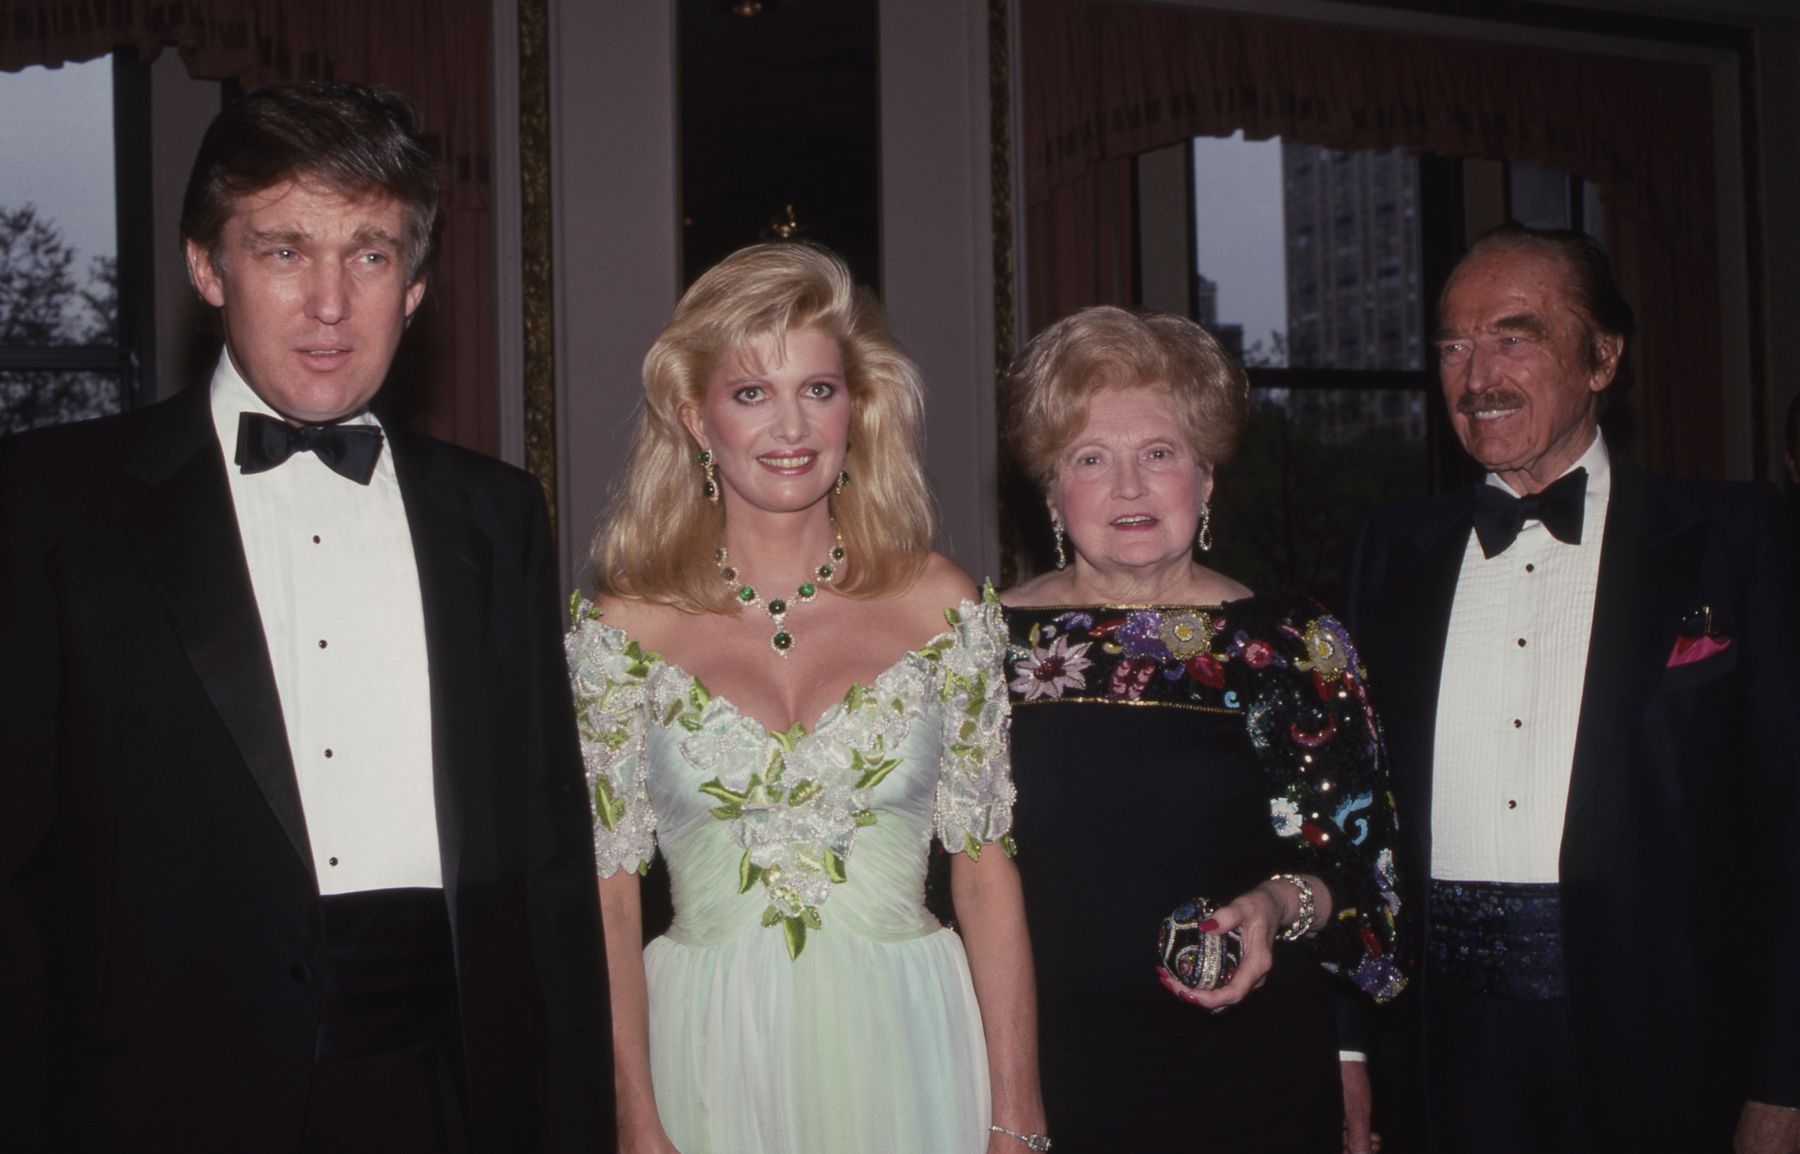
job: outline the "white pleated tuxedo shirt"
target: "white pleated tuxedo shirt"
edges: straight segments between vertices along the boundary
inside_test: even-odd
[[[1558,542],[1538,520],[1528,520],[1511,546],[1491,559],[1484,556],[1478,537],[1471,532],[1461,567],[1446,642],[1436,722],[1431,805],[1431,877],[1446,880],[1547,883],[1559,882],[1559,855],[1592,630],[1601,548],[1610,493],[1610,461],[1603,439],[1596,433],[1593,443],[1571,469],[1585,468],[1588,474],[1580,544]],[[1518,497],[1506,483],[1490,473],[1487,481]]]
[[[420,587],[412,541],[390,447],[384,444],[369,486],[331,472],[312,452],[300,452],[270,471],[247,476],[234,463],[241,412],[278,416],[245,382],[224,353],[211,382],[211,405],[262,627],[271,659],[321,894],[335,894],[394,887],[442,887],[442,874],[434,796],[429,673]],[[367,412],[345,423],[380,426]]]

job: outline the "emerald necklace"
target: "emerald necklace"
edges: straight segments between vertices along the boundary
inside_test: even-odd
[[[811,602],[817,597],[819,585],[831,583],[846,558],[841,535],[834,526],[834,541],[826,561],[815,568],[814,578],[803,582],[797,587],[792,598],[772,598],[765,602],[752,584],[740,581],[741,573],[729,561],[728,550],[722,545],[715,552],[716,563],[726,584],[733,589],[736,601],[742,605],[757,607],[767,614],[776,629],[770,639],[771,648],[785,659],[794,644],[794,636],[784,623],[795,603]]]

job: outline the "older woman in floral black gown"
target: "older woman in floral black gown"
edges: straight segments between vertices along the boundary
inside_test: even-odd
[[[1353,645],[1340,624],[1304,597],[1252,591],[1195,560],[1209,545],[1213,468],[1231,454],[1248,418],[1244,373],[1201,327],[1180,318],[1095,307],[1043,331],[1012,366],[1004,412],[1013,452],[1043,489],[1057,540],[1058,568],[1007,593],[1021,869],[1039,981],[1041,1058],[1045,1099],[1058,1151],[1338,1151],[1343,1115],[1329,974],[1377,1001],[1393,997],[1405,984],[1396,962],[1395,822],[1378,733]],[[1191,990],[1158,965],[1158,928],[1166,914],[1199,895],[1220,907],[1205,928],[1241,936],[1244,958],[1228,984]]]

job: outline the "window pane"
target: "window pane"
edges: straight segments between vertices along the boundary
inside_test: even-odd
[[[32,112],[0,118],[0,233],[0,345],[33,347],[117,343],[116,266],[116,218],[111,60],[103,59],[51,69],[36,66],[16,73],[0,73],[0,105]]]
[[[1240,134],[1225,139],[1199,138],[1193,143],[1198,318],[1254,367],[1418,370],[1424,365],[1424,314],[1421,306],[1417,160],[1398,152],[1347,152],[1279,141],[1246,142]]]
[[[123,408],[123,383],[119,373],[39,370],[0,371],[0,435],[120,412]]]
[[[1196,320],[1216,334],[1224,344],[1251,364],[1286,365],[1287,293],[1282,259],[1283,215],[1280,195],[1282,146],[1279,140],[1246,141],[1240,132],[1228,138],[1196,138],[1193,143]]]
[[[1238,456],[1218,473],[1215,491],[1215,548],[1206,563],[1258,590],[1291,589],[1332,602],[1341,592],[1342,568],[1361,518],[1376,505],[1428,496],[1425,393],[1415,388],[1370,390],[1261,388],[1253,390],[1251,422]]]
[[[1290,142],[1281,146],[1287,299],[1285,364],[1295,367],[1350,369],[1418,370],[1423,364],[1423,315],[1420,296],[1420,244],[1417,160],[1400,152],[1345,152]]]
[[[1513,219],[1528,228],[1569,228],[1572,224],[1569,209],[1569,174],[1557,168],[1547,168],[1515,159],[1506,165],[1506,195]]]

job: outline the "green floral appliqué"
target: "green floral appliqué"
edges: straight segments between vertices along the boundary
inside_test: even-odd
[[[599,621],[598,614],[579,600],[572,605],[575,626],[566,643],[577,698],[582,745],[594,807],[596,859],[602,877],[620,868],[644,869],[655,851],[655,820],[645,786],[645,732],[651,726],[676,734],[680,758],[696,771],[712,817],[729,825],[728,836],[742,851],[734,881],[739,894],[761,889],[764,927],[781,926],[789,956],[799,958],[810,933],[824,929],[822,910],[835,886],[847,883],[857,833],[877,822],[876,792],[903,762],[897,752],[915,723],[941,726],[932,823],[941,843],[977,856],[985,842],[1000,841],[1009,853],[1012,803],[1003,627],[990,589],[988,599],[947,612],[948,630],[894,664],[869,685],[855,685],[812,726],[770,732],[693,678]]]

